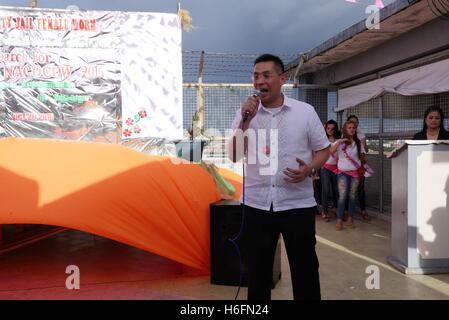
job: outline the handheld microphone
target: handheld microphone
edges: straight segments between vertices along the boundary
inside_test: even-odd
[[[243,123],[246,122],[248,118],[250,113],[248,112],[250,111],[246,111],[243,118]]]
[[[253,91],[252,97],[260,97],[261,93],[261,91],[256,89],[256,90]],[[246,122],[248,118],[250,113],[248,111],[246,112],[245,113],[243,118],[243,122]]]
[[[260,97],[261,93],[261,91],[256,89],[255,91],[254,89],[252,96],[255,97]]]

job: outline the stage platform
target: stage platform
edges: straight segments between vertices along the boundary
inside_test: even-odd
[[[68,230],[0,255],[0,299],[112,299],[203,300],[234,299],[238,287],[211,285],[209,275],[167,259],[114,241],[73,230]],[[377,218],[368,223],[357,219],[355,230],[345,229],[340,232],[335,232],[335,220],[327,223],[317,216],[317,250],[320,262],[321,286],[323,299],[365,299],[369,300],[388,299],[449,299],[449,275],[405,275],[393,269],[387,262],[387,257],[390,253],[390,222]],[[284,246],[282,244],[282,278],[272,292],[273,300],[287,300],[292,299],[290,275]],[[67,265],[77,265],[80,270],[80,290],[68,290],[65,286],[66,279],[69,275],[65,273]],[[370,289],[366,288],[366,268],[373,265],[378,266],[380,274],[380,289]],[[246,299],[246,288],[242,288],[238,299]]]

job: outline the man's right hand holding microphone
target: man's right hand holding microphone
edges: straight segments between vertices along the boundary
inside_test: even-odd
[[[259,95],[260,95],[259,91],[255,91],[253,95],[249,97],[248,97],[247,101],[243,104],[241,110],[242,120],[240,124],[240,127],[244,126],[242,130],[246,130],[249,126],[250,121],[253,119],[257,112],[259,107],[260,99]]]

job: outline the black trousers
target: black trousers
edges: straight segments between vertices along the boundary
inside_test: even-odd
[[[315,221],[316,207],[288,210],[279,212],[265,211],[245,206],[245,224],[244,229],[248,252],[248,300],[271,300],[271,291],[274,257],[279,234],[282,234],[290,266],[294,300],[320,300],[319,264],[315,249],[316,242],[315,233]]]

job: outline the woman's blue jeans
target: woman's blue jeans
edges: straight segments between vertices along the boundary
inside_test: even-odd
[[[343,220],[344,214],[345,204],[348,199],[348,208],[349,214],[352,218],[354,216],[356,203],[356,196],[359,180],[343,173],[339,173],[337,176],[339,197],[338,200],[338,218]]]
[[[337,207],[338,203],[337,175],[331,171],[323,167],[322,167],[320,171],[320,177],[322,190],[321,191],[321,204],[326,214],[327,214],[328,210],[328,203],[329,195],[332,194],[332,203],[333,207]]]

